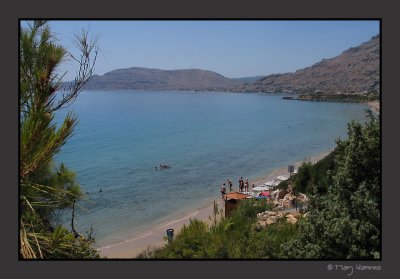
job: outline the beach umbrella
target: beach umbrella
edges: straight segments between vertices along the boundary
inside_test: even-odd
[[[287,175],[281,175],[276,178],[282,181],[284,181],[288,179],[290,177]]]
[[[251,189],[254,191],[262,191],[267,190],[267,187],[263,186],[257,186]]]
[[[270,196],[270,192],[262,192],[258,195],[261,197],[264,196],[265,197],[269,197]]]
[[[263,185],[269,186],[275,186],[274,183],[275,185],[275,181],[273,180],[267,182]]]

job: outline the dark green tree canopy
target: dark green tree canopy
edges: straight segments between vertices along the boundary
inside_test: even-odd
[[[368,110],[368,122],[364,124],[354,122],[348,123],[348,140],[338,140],[335,159],[337,167],[334,171],[331,185],[326,195],[318,195],[315,187],[309,208],[309,218],[304,222],[300,224],[298,236],[288,243],[283,245],[285,257],[292,258],[331,259],[369,259],[380,258],[380,238],[381,234],[380,225],[381,214],[380,210],[381,186],[380,180],[381,176],[380,129],[378,119]]]

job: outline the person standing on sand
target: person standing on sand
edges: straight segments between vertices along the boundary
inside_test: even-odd
[[[221,189],[220,192],[221,190],[222,201],[224,198],[225,193],[226,195],[226,187],[224,182],[222,186],[221,185]]]
[[[245,192],[248,192],[249,188],[249,182],[247,177],[244,184]]]
[[[244,178],[240,177],[239,182],[239,192],[243,192],[244,184],[243,179]]]
[[[231,180],[230,179],[229,177],[228,179],[227,179],[230,191],[231,193],[233,185]]]

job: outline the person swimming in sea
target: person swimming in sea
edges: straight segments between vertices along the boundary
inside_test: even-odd
[[[166,168],[170,168],[170,166],[166,164],[160,164],[159,167],[161,169]]]

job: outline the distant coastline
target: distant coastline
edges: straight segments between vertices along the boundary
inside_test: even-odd
[[[310,101],[336,102],[346,102],[361,103],[365,102],[369,103],[373,103],[379,100],[379,93],[375,92],[361,93],[348,94],[340,93],[333,93],[317,92],[312,93],[308,93],[296,94],[293,96],[286,96],[281,99],[287,100]]]

